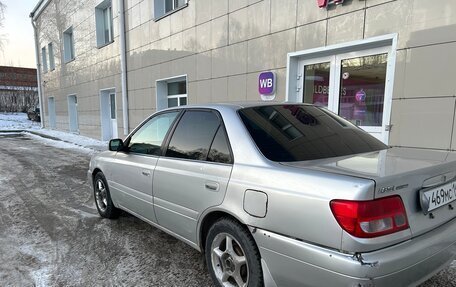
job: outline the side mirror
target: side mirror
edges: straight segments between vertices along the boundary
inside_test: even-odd
[[[124,146],[124,143],[122,139],[113,139],[109,141],[109,150],[112,151],[119,151],[123,150]]]

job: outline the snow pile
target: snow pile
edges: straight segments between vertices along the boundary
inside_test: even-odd
[[[30,120],[28,120],[27,115],[26,113],[0,113],[0,130],[14,130],[35,129],[39,129],[41,125],[40,124],[39,122],[34,122]]]

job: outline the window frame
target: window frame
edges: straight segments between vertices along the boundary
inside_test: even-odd
[[[184,111],[179,109],[172,109],[153,114],[147,118],[136,127],[128,136],[124,142],[124,147],[120,152],[137,155],[152,157],[158,157],[162,156],[165,147],[164,145],[166,144],[171,132],[174,131],[176,124],[180,119]],[[177,112],[175,111],[179,112],[174,120],[167,132],[160,147],[160,151],[158,155],[141,153],[133,152],[130,151],[128,147],[133,136],[134,135],[147,123],[154,118],[163,115],[163,114]]]
[[[114,25],[113,21],[114,17],[113,18],[112,1],[110,0],[105,0],[95,7],[95,24],[96,40],[96,44],[97,48],[101,48],[106,46],[114,42]],[[110,10],[109,17],[110,15],[109,28],[108,26],[109,36],[107,40],[105,35],[106,29],[106,23],[105,19],[108,8]]]
[[[223,121],[222,121],[218,128],[216,132],[209,148],[208,153],[206,158],[206,162],[222,164],[226,164],[230,165],[234,164],[234,158],[230,143],[228,136],[228,133],[224,124]],[[208,160],[210,152],[211,151],[217,135],[221,129],[223,130],[225,137],[224,137],[228,148],[230,160],[228,163],[224,163],[215,161],[210,161]]]
[[[116,93],[114,92],[110,92],[112,93],[108,93],[109,97],[110,107],[110,120],[117,120],[117,104]],[[114,118],[113,116],[114,114]]]
[[[157,110],[160,110],[170,108],[176,108],[185,106],[189,104],[188,99],[188,78],[187,74],[183,74],[185,75],[180,75],[156,80],[155,85],[156,83],[156,104]],[[169,83],[180,82],[185,82],[186,88],[186,94],[173,95],[169,96],[168,85]],[[182,97],[185,95],[186,101],[186,105],[171,107],[168,106],[168,98]],[[180,103],[180,99],[178,99],[178,104]]]
[[[48,71],[47,54],[47,49],[46,45],[41,48],[41,59],[42,69],[43,73],[47,73]]]
[[[153,12],[154,18],[153,20],[156,22],[164,18],[185,8],[189,5],[189,0],[185,0],[185,3],[181,6],[175,7],[175,1],[177,0],[172,0],[173,2],[173,9],[169,11],[166,11],[166,5],[165,1],[167,0],[154,0],[154,9],[152,12]],[[163,11],[158,11],[155,7],[159,7],[159,5],[157,5],[157,1],[161,1],[162,3]],[[159,16],[156,15],[159,14]]]
[[[394,78],[396,63],[398,40],[398,33],[391,33],[364,39],[327,46],[325,46],[288,53],[287,58],[287,63],[286,102],[302,102],[301,93],[302,93],[301,78],[303,74],[301,72],[302,67],[300,62],[319,57],[343,54],[355,54],[374,49],[386,48],[388,54],[387,65],[385,93],[384,100],[382,125],[381,129],[375,130],[368,130],[368,132],[375,136],[387,145],[390,139],[391,119],[391,111],[393,94]]]
[[[185,105],[188,105],[188,86],[187,79],[186,77],[183,79],[179,78],[174,80],[166,81],[167,87],[167,104],[170,98],[171,99],[177,98],[177,106],[174,107],[176,107],[185,106],[183,105],[181,105],[181,98],[185,98],[186,103]],[[179,82],[183,82],[185,83],[185,87],[186,93],[184,94],[179,94],[169,95],[169,84],[172,83],[181,83]],[[170,107],[168,103],[168,108],[174,108],[172,107]]]
[[[228,133],[223,118],[218,110],[207,108],[183,108],[181,113],[178,118],[175,122],[170,132],[166,137],[164,142],[165,144],[165,149],[162,145],[162,152],[160,156],[168,159],[198,162],[209,164],[228,165],[233,165],[235,160],[234,159],[234,155]],[[169,147],[170,141],[174,134],[176,129],[180,122],[184,114],[190,111],[198,111],[211,112],[215,114],[219,120],[220,124],[215,133],[208,148],[208,152],[205,160],[201,160],[181,158],[166,156],[166,152]],[[207,160],[208,155],[212,147],[213,143],[218,131],[222,126],[225,131],[226,138],[228,148],[230,155],[230,163],[225,163],[210,161]]]
[[[187,98],[188,100],[188,94],[178,94],[174,95],[170,95],[172,96],[168,95],[167,98],[167,100],[175,98],[177,98],[177,106],[173,106],[175,107],[179,107],[184,106],[186,105],[181,105],[181,98],[185,98],[187,103],[188,103]],[[169,107],[169,104],[168,106],[169,108],[173,108],[174,107]]]
[[[73,26],[68,27],[63,33],[63,61],[65,64],[71,62],[76,59],[75,58],[75,52],[74,33]],[[70,42],[67,45],[66,39],[69,39]],[[66,54],[70,52],[70,55]]]
[[[47,44],[48,49],[49,65],[49,70],[51,71],[55,70],[55,63],[54,46],[52,42],[51,42]]]
[[[157,157],[163,157],[168,159],[189,161],[205,163],[205,164],[228,165],[233,165],[235,161],[234,154],[231,146],[231,142],[223,118],[218,110],[213,109],[209,108],[181,108],[177,107],[155,113],[147,118],[141,123],[129,134],[124,142],[124,149],[118,152],[143,156],[159,158]],[[219,118],[220,124],[217,130],[212,139],[208,151],[209,154],[215,138],[219,129],[223,127],[226,137],[227,145],[230,155],[230,163],[225,163],[210,161],[207,160],[207,155],[205,160],[199,160],[180,158],[166,156],[166,152],[168,148],[171,139],[177,127],[183,116],[187,111],[208,111],[214,113]],[[178,113],[165,136],[161,146],[159,155],[148,154],[138,153],[132,152],[128,150],[128,146],[130,143],[132,136],[143,126],[150,120],[155,117],[168,113],[176,112],[177,111]]]

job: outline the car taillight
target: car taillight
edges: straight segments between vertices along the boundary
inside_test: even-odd
[[[340,226],[347,232],[355,237],[366,238],[376,237],[393,233],[409,228],[406,212],[402,201],[399,195],[375,200],[367,201],[333,200],[330,203],[332,212]]]

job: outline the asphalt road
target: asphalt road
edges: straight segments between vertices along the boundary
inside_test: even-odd
[[[118,219],[113,221],[99,217],[95,207],[92,192],[87,183],[86,174],[90,156],[79,151],[53,148],[24,136],[0,136],[0,286],[199,286],[212,286],[200,253],[183,243],[132,216],[125,213]]]
[[[90,156],[77,150],[60,149],[44,145],[26,136],[18,135],[0,135],[0,286],[174,286],[197,287],[212,286],[201,255],[190,247],[132,216],[125,213],[115,221],[99,218],[95,207],[91,188],[87,185],[86,172]],[[423,286],[456,286],[456,263],[426,282]]]

